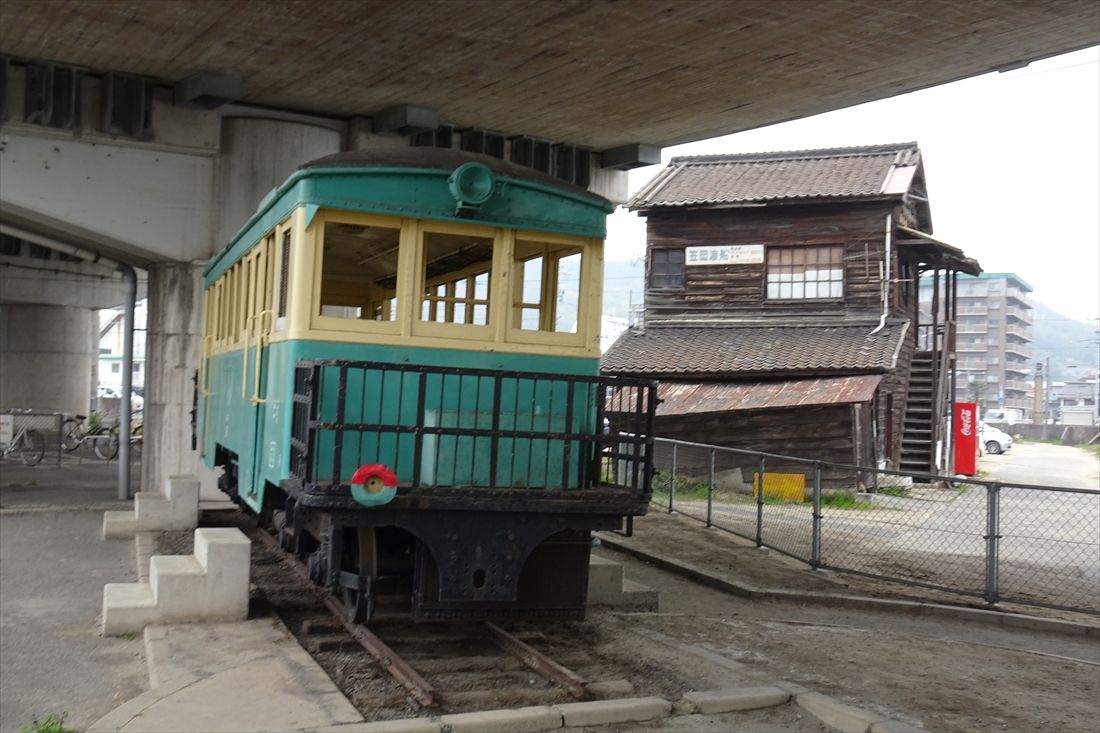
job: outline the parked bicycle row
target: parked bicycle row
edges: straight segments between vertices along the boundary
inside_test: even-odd
[[[51,442],[59,439],[61,450],[71,454],[87,443],[95,457],[105,461],[111,460],[118,455],[120,444],[120,426],[98,414],[80,415],[40,414],[30,410],[13,409],[9,413],[0,415],[0,460],[15,456],[26,466],[34,466],[42,461]],[[130,442],[132,452],[140,452],[143,441],[141,410],[132,414]],[[53,420],[53,427],[46,429],[35,427],[32,417],[47,417]]]

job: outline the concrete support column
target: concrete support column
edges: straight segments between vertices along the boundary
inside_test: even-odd
[[[148,311],[146,341],[146,378],[144,396],[144,437],[141,484],[145,491],[160,491],[166,487],[169,476],[191,474],[206,478],[203,484],[210,484],[211,478],[201,465],[198,452],[191,448],[191,413],[194,396],[194,377],[199,364],[203,291],[202,266],[189,263],[162,262],[148,268]]]
[[[95,311],[87,308],[47,305],[0,304],[0,412],[15,408],[30,408],[36,411],[78,413],[87,413],[92,387],[92,372],[98,353],[95,324]]]

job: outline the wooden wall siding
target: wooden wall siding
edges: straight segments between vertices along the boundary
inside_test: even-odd
[[[853,447],[859,438],[853,434],[852,405],[829,405],[787,409],[709,413],[656,417],[655,433],[658,437],[786,455],[809,459],[849,464],[853,461]],[[709,470],[709,450],[682,448],[677,451],[678,476],[705,478]],[[758,469],[759,460],[746,455],[717,452],[716,468],[719,472],[737,467],[741,468],[745,479],[751,482],[752,472]],[[822,473],[827,488],[855,489],[852,471],[830,468]],[[766,471],[804,473],[810,487],[811,464],[768,459]],[[667,446],[662,446],[658,457],[660,465],[667,465]],[[863,430],[870,431],[870,425],[863,425]]]
[[[647,321],[784,316],[818,318],[832,322],[849,317],[866,317],[882,313],[880,269],[885,249],[885,216],[893,210],[888,202],[854,204],[834,204],[710,210],[685,210],[649,212],[647,226],[649,248],[739,244],[757,244],[785,246],[841,244],[845,246],[845,294],[843,300],[766,301],[766,264],[705,266],[685,266],[685,286],[680,289],[650,289],[647,282],[645,313]],[[892,309],[894,315],[908,318],[908,307],[898,301]],[[895,253],[891,277],[900,273]]]

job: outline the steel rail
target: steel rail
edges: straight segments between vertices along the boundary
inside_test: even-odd
[[[504,651],[514,656],[535,672],[562,688],[575,698],[583,698],[587,693],[585,680],[567,668],[556,662],[492,622],[484,622],[480,625],[486,637]]]
[[[401,657],[366,627],[349,621],[343,604],[324,589],[314,584],[303,564],[280,547],[276,539],[261,528],[257,528],[256,535],[269,547],[291,560],[289,564],[293,570],[309,584],[310,589],[339,620],[347,632],[369,653],[376,659],[383,668],[405,687],[412,699],[422,707],[432,707],[435,703],[435,689]]]

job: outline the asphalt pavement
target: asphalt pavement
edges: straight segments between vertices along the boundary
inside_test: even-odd
[[[143,692],[148,687],[141,638],[103,638],[98,631],[104,583],[135,581],[133,541],[101,541],[102,511],[85,510],[56,511],[4,512],[0,517],[0,724],[0,733],[16,733],[36,719],[42,719],[49,714],[66,714],[66,727],[82,730],[121,703]]]

